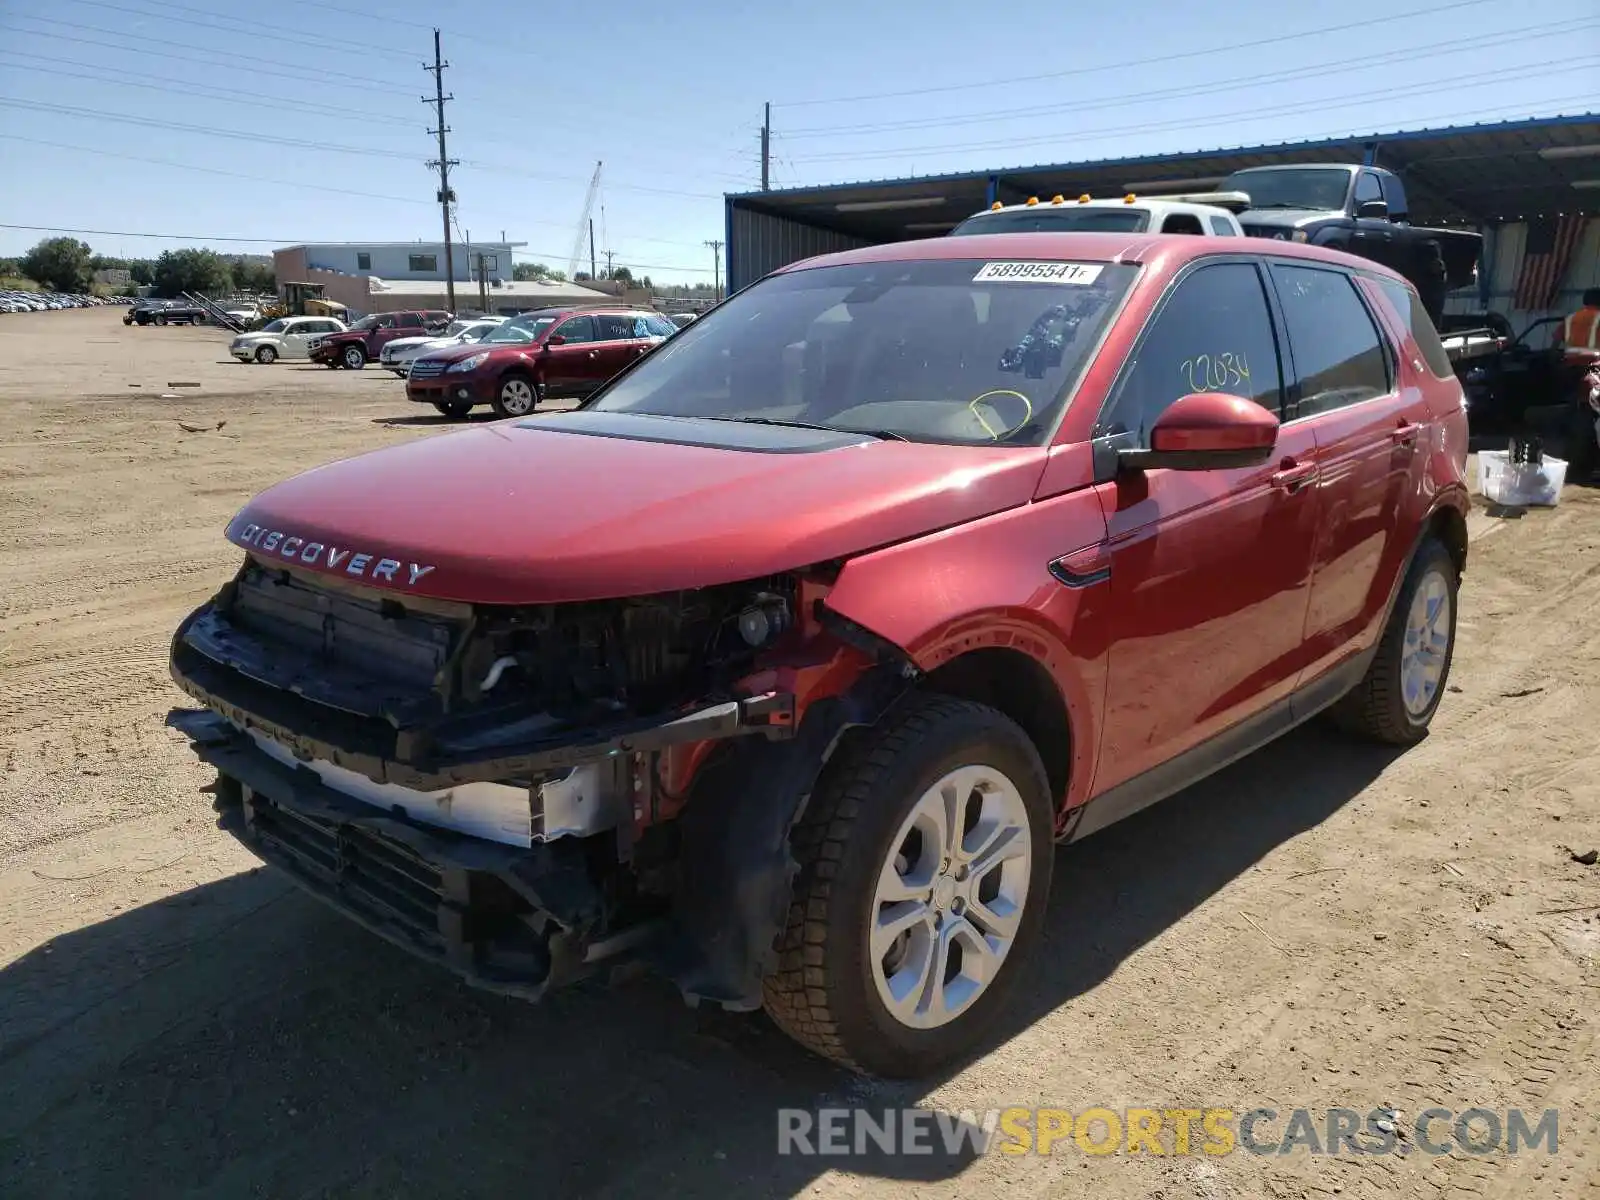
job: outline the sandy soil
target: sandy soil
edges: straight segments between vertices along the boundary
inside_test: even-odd
[[[332,1196],[675,1195],[1251,1197],[1577,1197],[1600,1193],[1599,868],[1574,864],[1568,851],[1600,846],[1600,492],[1570,487],[1559,508],[1504,520],[1476,512],[1453,685],[1428,741],[1399,757],[1309,727],[1177,798],[1060,854],[1048,942],[992,1052],[935,1086],[909,1089],[853,1081],[804,1056],[760,1019],[691,1012],[661,983],[571,992],[538,1009],[472,993],[307,900],[213,828],[205,773],[161,718],[181,698],[164,671],[169,631],[234,568],[219,530],[248,495],[298,468],[449,427],[407,405],[386,373],[234,365],[214,329],[124,329],[117,310],[0,316],[0,1195]],[[1399,1109],[1401,1128],[1425,1107],[1560,1108],[1560,1153],[1445,1157],[1086,1156],[1068,1144],[1052,1157],[776,1158],[775,1109],[849,1103],[977,1110],[1004,1105]]]

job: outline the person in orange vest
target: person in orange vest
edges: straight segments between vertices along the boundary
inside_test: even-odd
[[[1561,340],[1565,350],[1600,352],[1600,288],[1591,288],[1583,292],[1581,300],[1582,307],[1567,316],[1562,325]]]

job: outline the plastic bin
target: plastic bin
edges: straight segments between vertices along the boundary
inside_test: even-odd
[[[1564,482],[1567,464],[1564,460],[1545,454],[1541,465],[1511,464],[1508,451],[1481,451],[1478,456],[1478,490],[1489,503],[1512,507],[1557,506]]]

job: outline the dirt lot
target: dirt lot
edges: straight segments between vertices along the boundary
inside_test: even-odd
[[[0,1193],[13,1197],[155,1195],[311,1197],[583,1195],[1282,1197],[1576,1197],[1600,1192],[1600,1060],[1594,1030],[1600,1006],[1600,868],[1575,864],[1567,851],[1600,846],[1600,492],[1570,487],[1559,509],[1501,520],[1477,511],[1452,687],[1429,740],[1398,758],[1310,727],[1156,809],[1060,853],[1047,946],[991,1053],[929,1089],[855,1082],[804,1056],[760,1019],[691,1012],[661,983],[571,992],[538,1009],[472,993],[305,899],[213,828],[206,774],[161,719],[180,698],[163,667],[170,630],[235,567],[220,528],[251,492],[311,464],[450,427],[406,404],[387,373],[234,365],[214,329],[125,329],[115,309],[0,317]],[[1067,1141],[1053,1157],[776,1158],[776,1109],[846,1103],[980,1110],[1007,1105],[1306,1108],[1395,1106],[1402,1130],[1426,1107],[1561,1109],[1557,1156],[1088,1156]]]

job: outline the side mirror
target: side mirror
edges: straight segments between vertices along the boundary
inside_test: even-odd
[[[1248,399],[1215,392],[1186,394],[1167,408],[1155,422],[1150,433],[1151,448],[1122,450],[1118,455],[1119,468],[1138,470],[1157,468],[1184,470],[1210,470],[1253,466],[1266,462],[1272,455],[1280,424],[1278,417]]]
[[[558,346],[564,344],[566,339],[562,334],[551,334],[545,341],[545,346]]]
[[[1366,219],[1387,219],[1389,212],[1387,203],[1382,200],[1369,200],[1360,203],[1357,208],[1356,217]]]

